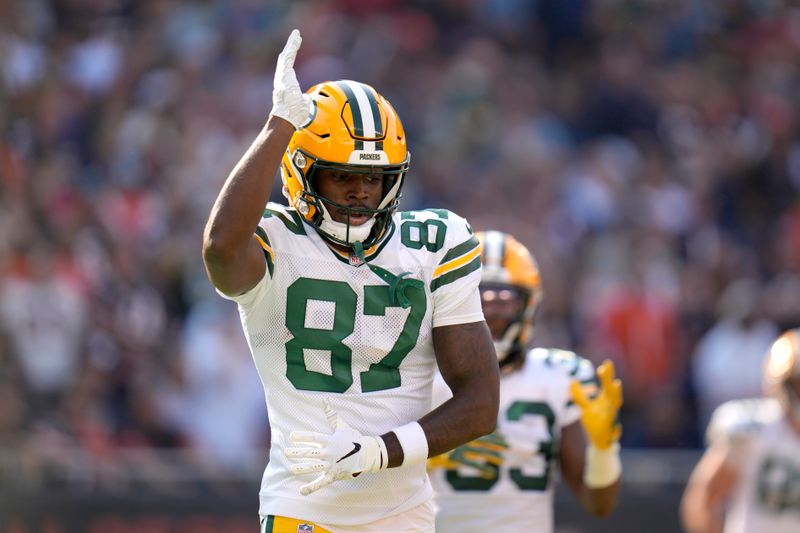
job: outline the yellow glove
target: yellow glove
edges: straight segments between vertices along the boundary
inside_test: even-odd
[[[591,443],[599,450],[605,450],[619,440],[622,430],[621,425],[616,422],[617,414],[623,402],[622,393],[622,384],[620,379],[615,379],[615,371],[613,362],[606,360],[597,369],[596,373],[599,379],[600,387],[595,396],[590,398],[585,388],[577,381],[572,381],[570,391],[572,399],[581,410],[581,423]]]
[[[496,470],[489,465],[499,466],[503,461],[503,452],[509,447],[502,434],[496,432],[474,440],[446,453],[430,458],[426,464],[429,471],[438,468],[455,469],[466,466],[478,471],[480,476],[489,479],[496,475]]]

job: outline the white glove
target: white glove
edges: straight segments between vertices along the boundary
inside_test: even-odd
[[[330,434],[305,431],[293,431],[289,436],[289,442],[297,446],[285,447],[282,453],[294,463],[290,468],[292,475],[301,475],[311,473],[322,473],[316,479],[300,488],[300,493],[305,496],[338,480],[351,479],[364,472],[376,472],[388,468],[388,453],[382,437],[365,436],[347,425],[326,402],[325,409],[326,417],[334,432]]]
[[[302,40],[299,32],[296,28],[291,33],[283,50],[278,57],[274,78],[273,91],[273,105],[270,115],[282,118],[291,123],[297,130],[309,124],[312,117],[312,104],[310,96],[304,93],[300,88],[293,65]]]

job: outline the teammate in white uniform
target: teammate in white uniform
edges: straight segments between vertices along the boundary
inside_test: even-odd
[[[684,525],[689,533],[800,533],[800,328],[785,333],[774,342],[767,356],[764,371],[766,398],[730,401],[720,406],[712,416],[707,432],[708,448],[693,472],[683,497],[682,514]]]
[[[409,164],[404,131],[392,106],[370,86],[352,81],[325,82],[302,94],[292,67],[301,39],[295,29],[278,59],[271,115],[265,127],[229,176],[209,217],[204,240],[204,258],[209,277],[220,293],[238,303],[243,327],[266,393],[273,445],[260,492],[262,530],[273,532],[317,531],[350,532],[433,531],[432,489],[425,470],[425,460],[495,429],[499,378],[490,331],[483,320],[478,289],[480,278],[479,244],[464,218],[443,210],[396,213],[401,186]],[[454,393],[453,399],[431,412],[432,383],[437,364]],[[279,164],[285,194],[291,206],[265,205]]]
[[[599,366],[600,389],[591,363],[569,351],[539,348],[526,352],[526,343],[531,336],[534,313],[542,297],[538,266],[528,250],[510,235],[495,231],[476,233],[481,243],[483,268],[480,288],[484,314],[492,332],[501,371],[500,405],[496,432],[428,461],[437,507],[437,531],[465,533],[503,530],[553,532],[553,464],[558,458],[562,473],[569,487],[588,510],[600,516],[610,514],[616,502],[621,472],[617,442],[621,431],[615,417],[621,404],[621,383],[614,379],[611,362]],[[434,384],[434,405],[449,398],[451,393],[445,382],[437,379]],[[591,442],[588,448],[581,419]]]

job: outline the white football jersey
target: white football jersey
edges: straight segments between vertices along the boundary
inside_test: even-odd
[[[396,213],[382,241],[364,253],[368,264],[334,251],[293,209],[270,203],[256,233],[264,251],[268,269],[264,277],[253,289],[237,297],[242,324],[266,394],[273,446],[260,490],[260,514],[286,516],[325,524],[348,525],[364,524],[414,508],[429,499],[432,493],[424,464],[360,475],[357,479],[338,481],[307,496],[300,496],[299,489],[320,474],[293,476],[289,471],[290,462],[282,452],[293,429],[333,433],[323,411],[326,400],[350,426],[366,435],[380,435],[430,412],[432,383],[436,367],[432,337],[433,327],[483,321],[478,290],[481,269],[478,243],[465,219],[442,209]]]
[[[796,533],[800,531],[800,434],[790,426],[779,403],[773,398],[754,399],[730,401],[717,408],[709,424],[708,437],[710,445],[721,444],[731,446],[739,472],[739,481],[729,503],[725,519],[725,533]]]
[[[501,451],[486,452],[474,441],[449,452],[453,462],[463,463],[456,468],[436,468],[430,472],[437,509],[436,527],[438,533],[456,532],[462,533],[495,531],[499,530],[553,532],[553,468],[558,456],[558,445],[561,429],[579,420],[581,411],[570,400],[570,384],[573,378],[585,383],[595,382],[594,368],[589,361],[565,350],[537,348],[529,352],[521,369],[500,378],[500,407],[496,434],[492,435],[494,442],[504,441],[507,447]],[[451,396],[450,389],[438,375],[434,383],[434,405],[438,405]],[[465,462],[477,463],[490,473],[486,476]]]

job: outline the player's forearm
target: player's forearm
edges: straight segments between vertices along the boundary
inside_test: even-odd
[[[453,449],[463,444],[488,434],[496,429],[498,408],[496,400],[490,391],[480,391],[476,386],[471,393],[458,394],[424,417],[420,421],[428,436],[429,450],[429,458]]]
[[[718,504],[711,499],[704,489],[693,486],[691,480],[689,485],[681,503],[680,513],[684,527],[688,533],[722,533],[724,524],[723,515]]]
[[[724,525],[722,515],[714,510],[696,508],[690,515],[684,514],[683,522],[687,533],[722,533]]]
[[[429,457],[441,454],[495,430],[499,405],[499,370],[490,333],[484,321],[434,328],[433,338],[439,369],[453,396],[419,421],[427,436]]]
[[[581,496],[579,499],[586,510],[596,516],[603,517],[609,516],[616,506],[619,491],[621,484],[621,480],[619,479],[607,487],[592,489],[585,487]]]
[[[230,257],[240,253],[247,246],[260,219],[270,194],[281,158],[294,130],[293,126],[282,118],[270,117],[266,124],[244,155],[231,172],[222,188],[212,209],[205,229],[204,242],[204,253],[205,257]]]
[[[492,405],[492,399],[488,397],[483,401],[469,402],[452,399],[447,402],[418,421],[419,427],[423,430],[419,435],[419,445],[414,446],[411,439],[412,446],[418,449],[424,446],[426,458],[442,454],[463,444],[492,432],[496,428],[497,408],[491,410],[488,406]],[[403,445],[397,435],[395,430],[381,436],[386,446],[388,454],[388,464],[389,468],[401,466],[408,461],[406,455],[409,448],[408,444]],[[424,438],[426,445],[420,441]],[[410,441],[406,437],[405,444]]]
[[[492,432],[496,428],[497,410],[496,404],[491,394],[482,394],[478,392],[467,397],[452,398],[417,422],[422,430],[418,435],[418,442],[414,444],[414,434],[406,431],[403,445],[394,430],[381,436],[386,446],[388,454],[388,464],[389,468],[401,466],[408,461],[406,451],[411,447],[418,449],[424,448],[426,458],[433,457],[455,448],[460,445]],[[479,391],[481,387],[475,387]]]
[[[426,457],[434,457],[494,431],[496,427],[499,404],[499,372],[493,352],[484,365],[477,356],[465,365],[474,365],[475,367],[449,384],[454,396],[420,419],[418,423],[424,433]],[[408,448],[409,440],[413,444],[414,439],[408,437],[409,433],[405,432],[405,437],[398,438],[393,431],[382,436],[387,448],[389,467],[402,466],[405,458],[404,448]],[[460,329],[459,333],[469,339],[473,329],[480,331],[485,325],[481,323]],[[456,330],[447,333],[437,332],[438,340],[442,343],[446,337]],[[482,346],[479,341],[472,346]]]

